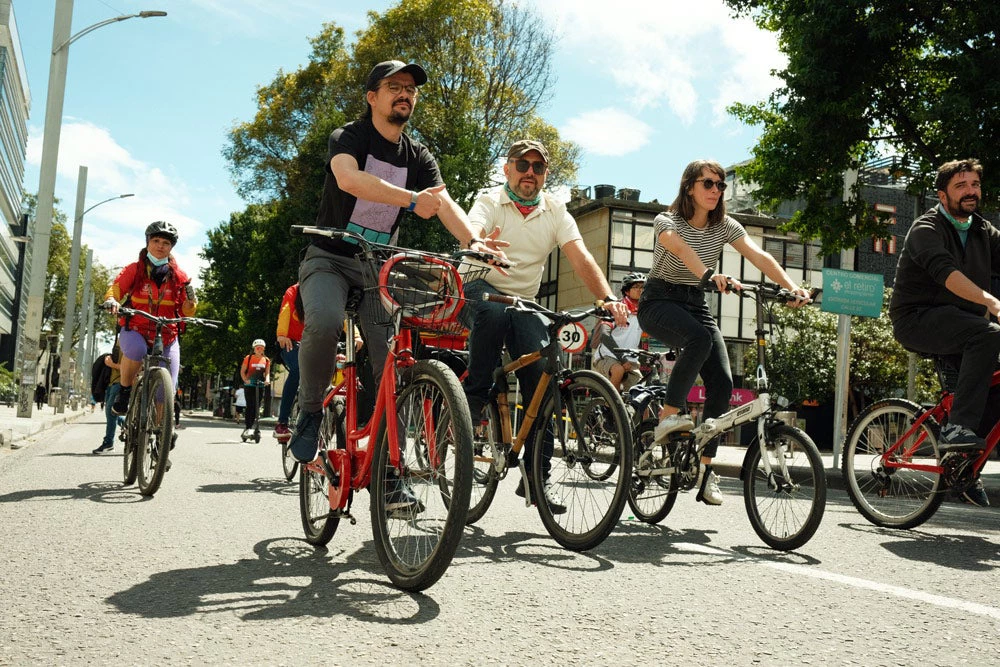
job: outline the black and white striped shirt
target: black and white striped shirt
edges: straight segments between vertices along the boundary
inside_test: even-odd
[[[692,226],[678,214],[669,211],[659,214],[654,220],[654,256],[649,278],[658,278],[671,283],[691,285],[697,285],[702,277],[693,275],[678,257],[665,249],[658,240],[661,233],[665,231],[672,231],[678,234],[695,252],[706,266],[713,269],[717,267],[724,244],[733,243],[747,234],[742,225],[730,216],[725,216],[722,224],[699,229]]]

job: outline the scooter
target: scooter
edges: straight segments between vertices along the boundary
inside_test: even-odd
[[[241,440],[245,443],[252,440],[256,443],[260,443],[261,435],[259,428],[259,424],[261,412],[260,397],[261,399],[261,388],[258,384],[253,387],[256,399],[255,404],[256,412],[252,428],[253,428],[252,435],[247,433],[250,429],[248,428],[243,431],[241,435]]]

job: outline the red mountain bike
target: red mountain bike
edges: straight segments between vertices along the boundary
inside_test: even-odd
[[[415,358],[414,349],[421,332],[456,329],[455,317],[463,305],[462,278],[457,269],[463,256],[483,257],[467,251],[448,257],[372,243],[353,233],[334,229],[299,227],[304,233],[348,240],[357,244],[365,282],[364,289],[351,290],[346,310],[346,339],[353,341],[359,305],[375,309],[385,306],[384,314],[393,331],[378,390],[374,412],[365,426],[358,426],[359,381],[354,346],[346,345],[343,380],[328,390],[323,402],[318,458],[300,468],[300,512],[307,542],[323,546],[331,540],[342,518],[357,523],[351,512],[356,490],[367,488],[370,493],[370,514],[376,551],[392,582],[400,588],[419,592],[435,583],[449,566],[462,535],[469,503],[472,475],[472,426],[466,397],[454,373],[440,361]]]
[[[958,495],[973,485],[1000,439],[1000,422],[994,424],[986,438],[986,450],[970,453],[952,452],[939,456],[938,445],[941,427],[946,423],[954,401],[954,393],[943,389],[939,402],[928,408],[907,400],[894,398],[882,400],[870,406],[860,414],[851,426],[846,439],[842,468],[848,494],[858,511],[874,525],[893,528],[911,528],[926,522],[938,509],[949,491]],[[942,386],[948,388],[946,361],[938,356],[934,358]],[[991,387],[1000,384],[1000,370],[992,374]]]

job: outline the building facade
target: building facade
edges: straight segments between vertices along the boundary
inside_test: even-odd
[[[0,0],[0,362],[12,369],[14,364],[20,291],[19,284],[25,262],[25,249],[24,237],[29,233],[22,214],[23,186],[28,135],[27,120],[30,110],[30,95],[17,25],[11,0]]]

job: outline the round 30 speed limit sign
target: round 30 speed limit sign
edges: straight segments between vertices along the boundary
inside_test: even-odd
[[[572,322],[565,325],[559,329],[557,336],[558,341],[562,349],[569,354],[574,354],[582,352],[586,349],[587,341],[587,332],[584,326],[578,322]]]

